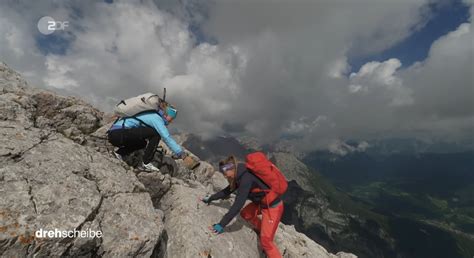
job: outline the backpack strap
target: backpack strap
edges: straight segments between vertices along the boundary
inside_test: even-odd
[[[146,113],[151,113],[151,112],[155,113],[159,115],[157,111],[155,110],[147,110],[140,112],[132,116],[118,118],[114,123],[115,124],[118,120],[122,119],[122,129],[125,129],[124,122],[125,124],[125,120],[130,118],[133,119],[137,120],[140,123],[146,126],[146,127],[153,128],[153,127],[146,123],[142,120],[136,117],[137,116]]]
[[[111,126],[106,132],[107,135],[111,130],[111,129],[115,123],[119,121],[121,118],[122,117],[117,117],[114,121]]]
[[[267,187],[269,189],[261,189],[262,191],[266,191],[271,190],[271,187],[266,183],[258,176],[250,169],[248,168],[245,170],[249,173],[250,173],[257,178],[257,180]]]
[[[146,127],[153,128],[153,127],[149,125],[140,119],[134,116],[129,118],[132,118],[138,121],[142,124],[146,126]]]

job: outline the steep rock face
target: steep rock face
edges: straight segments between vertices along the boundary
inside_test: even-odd
[[[49,256],[93,254],[106,256],[151,255],[159,239],[163,226],[161,213],[154,209],[149,195],[135,175],[109,156],[98,152],[91,148],[80,145],[65,136],[78,140],[75,136],[92,132],[98,127],[101,113],[77,99],[60,97],[50,93],[27,89],[24,81],[15,79],[18,75],[2,66],[0,105],[0,164],[0,219],[0,253],[4,256]],[[37,238],[34,231],[41,230],[85,230],[90,229],[102,231],[104,237],[88,240],[73,238]],[[67,133],[77,130],[81,133]]]
[[[59,96],[50,92],[29,88],[19,74],[0,62],[0,257],[57,257],[61,256],[106,257],[195,257],[201,255],[205,257],[261,257],[255,234],[240,221],[230,226],[235,230],[218,236],[211,235],[207,228],[208,224],[217,221],[226,209],[215,205],[207,206],[197,201],[197,197],[226,187],[226,180],[205,161],[194,171],[187,170],[180,161],[175,162],[158,157],[153,162],[163,164],[161,172],[148,173],[137,170],[123,162],[114,159],[110,153],[111,147],[107,142],[105,135],[110,118],[86,103],[76,98]],[[285,225],[281,225],[278,234],[277,243],[287,257],[335,257],[304,235]],[[37,237],[35,231],[40,230],[63,230],[102,231],[102,238],[51,238]],[[342,253],[338,257],[352,257]],[[229,199],[221,204],[229,205]]]
[[[280,170],[284,172],[286,177],[289,181],[292,180],[296,181],[303,189],[311,192],[312,188],[308,179],[310,176],[310,172],[306,165],[297,159],[295,156],[280,152],[274,152],[271,159]]]

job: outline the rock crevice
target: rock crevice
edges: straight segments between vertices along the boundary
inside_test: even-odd
[[[30,196],[30,200],[33,206],[35,214],[37,214],[38,213],[36,204],[34,198],[34,196],[32,192],[32,188],[33,188],[31,184],[29,182],[28,178],[24,177],[24,179],[28,187],[28,195]]]

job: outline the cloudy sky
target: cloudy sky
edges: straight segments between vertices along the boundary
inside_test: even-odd
[[[474,14],[473,0],[320,0],[206,1],[202,0],[84,1],[7,1],[0,2],[0,60],[23,74],[30,84],[79,95],[104,110],[109,110],[121,99],[151,91],[160,93],[165,86],[168,91],[168,100],[180,108],[179,117],[173,127],[207,137],[227,133],[253,135],[264,141],[273,141],[282,137],[305,149],[325,146],[336,140],[399,137],[433,138],[454,141],[472,140],[474,129],[473,43],[472,18]],[[60,22],[67,21],[68,27],[44,36],[38,29],[38,20],[47,15]]]

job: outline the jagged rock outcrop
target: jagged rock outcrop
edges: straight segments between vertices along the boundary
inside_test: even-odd
[[[280,152],[274,152],[271,159],[280,170],[284,172],[286,177],[289,181],[293,180],[297,182],[303,189],[307,191],[311,191],[312,189],[309,178],[311,173],[305,164],[298,160],[295,156]]]
[[[0,196],[0,253],[4,256],[50,256],[90,254],[93,250],[94,254],[106,256],[151,255],[163,229],[162,214],[154,209],[149,195],[142,184],[131,170],[127,170],[117,161],[89,147],[83,146],[70,139],[79,140],[75,137],[92,132],[98,127],[101,113],[78,99],[62,97],[50,93],[25,88],[26,84],[16,74],[2,66],[1,71],[0,120]],[[85,241],[73,238],[36,238],[35,230],[63,230],[80,229],[85,230],[90,228],[102,231],[104,237]]]
[[[0,257],[57,257],[61,256],[104,257],[224,257],[258,257],[262,255],[258,248],[255,234],[239,219],[231,225],[227,233],[217,236],[211,235],[206,226],[217,221],[224,212],[229,200],[208,206],[198,202],[198,197],[225,187],[227,181],[209,164],[204,162],[194,171],[187,170],[180,161],[175,162],[166,156],[154,158],[163,168],[161,172],[149,173],[140,171],[112,157],[105,136],[111,118],[76,97],[60,97],[54,93],[28,87],[19,74],[0,62]],[[287,257],[337,257],[292,228],[281,224],[276,242]],[[102,237],[89,238],[69,237],[48,238],[36,236],[35,231],[40,230],[65,230],[102,231]],[[352,257],[341,252],[338,257]]]

